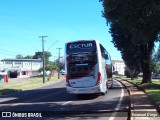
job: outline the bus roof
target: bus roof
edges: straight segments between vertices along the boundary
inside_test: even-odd
[[[99,41],[97,40],[74,40],[76,41],[71,41],[66,43],[66,44],[71,43],[78,42],[91,41],[95,41],[99,43]]]

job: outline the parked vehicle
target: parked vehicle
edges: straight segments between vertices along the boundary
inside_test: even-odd
[[[64,70],[60,70],[60,74],[65,75],[66,73],[66,71]]]

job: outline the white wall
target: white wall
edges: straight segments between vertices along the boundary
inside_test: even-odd
[[[121,62],[115,62],[113,65],[115,69],[114,71],[118,71],[118,74],[123,75],[124,75],[125,69],[125,64]]]
[[[6,68],[19,68],[23,71],[24,70],[32,71],[36,71],[40,68],[42,67],[42,62],[38,61],[34,61],[30,60],[31,61],[27,60],[29,61],[24,60],[23,62],[23,60],[19,61],[15,60],[16,61],[12,60],[10,61],[4,61],[3,66]]]

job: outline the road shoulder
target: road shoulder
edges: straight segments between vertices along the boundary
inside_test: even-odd
[[[129,93],[130,97],[131,105],[130,104],[131,114],[131,120],[135,120],[150,119],[150,120],[155,119],[153,120],[158,119],[156,120],[160,119],[160,114],[157,112],[160,112],[159,110],[160,110],[158,105],[154,102],[143,89],[132,83],[125,80],[123,80],[116,78],[116,80],[117,80],[123,84],[127,89]]]

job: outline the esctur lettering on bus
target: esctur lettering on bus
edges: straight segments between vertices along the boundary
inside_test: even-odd
[[[92,43],[89,43],[85,44],[72,44],[70,45],[70,49],[75,48],[87,48],[92,47]]]

